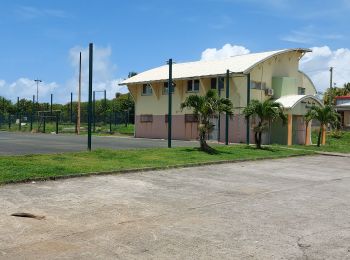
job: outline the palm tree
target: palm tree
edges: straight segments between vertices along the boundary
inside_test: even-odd
[[[233,107],[232,102],[228,99],[224,98],[220,98],[215,90],[209,90],[205,96],[191,95],[187,97],[185,101],[181,105],[181,111],[185,108],[192,109],[195,117],[198,119],[198,127],[199,133],[200,149],[204,151],[209,151],[214,150],[206,143],[206,136],[213,130],[214,126],[211,122],[210,119],[214,116],[224,112],[229,113],[227,114],[232,115],[233,111]]]
[[[313,119],[317,119],[320,123],[320,127],[318,137],[317,146],[320,147],[321,137],[324,127],[328,124],[330,124],[334,126],[338,123],[339,117],[338,113],[335,110],[332,106],[328,105],[324,106],[326,107],[321,107],[313,106],[308,112],[305,116],[305,119],[307,122]]]
[[[254,128],[255,136],[255,142],[258,149],[261,149],[262,133],[267,130],[270,123],[279,118],[285,123],[287,118],[283,112],[283,108],[280,103],[276,103],[269,99],[263,102],[256,100],[252,100],[249,105],[245,108],[243,112],[246,117],[256,116],[259,120],[257,124]]]

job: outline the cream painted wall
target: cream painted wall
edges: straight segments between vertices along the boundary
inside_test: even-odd
[[[272,88],[272,77],[291,77],[300,81],[306,89],[306,94],[314,94],[312,84],[306,76],[301,74],[298,70],[298,68],[300,53],[296,52],[289,52],[271,58],[253,68],[251,72],[251,81],[265,82],[267,88]],[[153,94],[150,96],[145,96],[141,95],[142,85],[129,85],[128,87],[135,100],[135,107],[136,115],[145,114],[162,115],[167,114],[168,108],[168,96],[162,94],[163,82],[152,82]],[[243,109],[246,105],[247,97],[247,77],[244,75],[234,75],[230,81],[230,98],[232,101],[235,108],[234,113],[237,114],[241,114]],[[186,97],[195,93],[187,93],[187,80],[175,80],[176,85],[173,97],[173,113],[175,116],[192,112],[188,110],[181,111],[180,104],[184,101]],[[204,95],[210,88],[211,81],[210,78],[200,78],[200,88],[197,94]],[[263,90],[251,89],[251,99],[265,100],[271,97],[265,95],[265,91]],[[225,98],[226,88],[226,81],[224,84],[224,88],[221,92],[221,96]]]
[[[305,89],[305,94],[308,95],[313,95],[317,94],[317,92],[314,86],[314,85],[308,76],[306,76],[303,72],[299,71],[298,75],[298,79],[297,84],[298,82],[298,86],[306,88]]]

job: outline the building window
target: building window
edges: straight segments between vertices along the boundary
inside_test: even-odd
[[[211,78],[211,89],[216,90],[217,88],[217,78]]]
[[[168,82],[164,82],[163,87],[162,93],[163,95],[167,95],[168,93]],[[175,88],[175,84],[173,83],[172,93],[174,93]]]
[[[193,114],[185,114],[185,123],[187,123],[198,122],[198,118]]]
[[[140,118],[140,122],[142,123],[149,122],[153,122],[153,115],[149,114],[143,114],[145,115],[141,115]]]
[[[305,88],[301,87],[298,87],[298,95],[305,95]]]
[[[188,80],[187,83],[187,92],[199,92],[199,86],[200,82],[197,78],[197,80]]]
[[[265,90],[266,88],[266,83],[264,82],[251,81],[251,89]]]
[[[219,77],[218,80],[218,86],[220,90],[224,89],[224,77]]]
[[[142,91],[142,95],[152,95],[152,88],[150,84],[149,83],[147,84],[143,84]]]

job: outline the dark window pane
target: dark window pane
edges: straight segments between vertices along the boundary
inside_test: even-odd
[[[215,78],[211,78],[211,89],[216,89],[216,85],[217,79]]]
[[[218,85],[220,90],[224,88],[224,78],[222,77],[221,76],[218,80]]]
[[[195,91],[199,91],[199,80],[194,80],[194,86],[193,90]]]
[[[192,91],[192,80],[188,80],[187,83],[187,91]]]

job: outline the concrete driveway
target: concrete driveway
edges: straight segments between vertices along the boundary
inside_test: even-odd
[[[85,151],[87,150],[87,135],[81,135],[81,136],[66,134],[36,134],[26,133],[4,132],[0,132],[0,155],[10,155],[31,154],[54,153]],[[125,149],[148,148],[167,147],[167,140],[153,139],[112,136],[92,136],[92,148]],[[198,142],[194,141],[187,141],[173,140],[173,147],[184,146],[198,146]]]
[[[311,156],[283,159],[229,164],[151,172],[89,177],[46,182],[1,186],[0,191],[0,259],[350,259],[350,181],[349,158],[322,156]],[[47,216],[42,220],[11,217],[14,212],[27,212]]]

